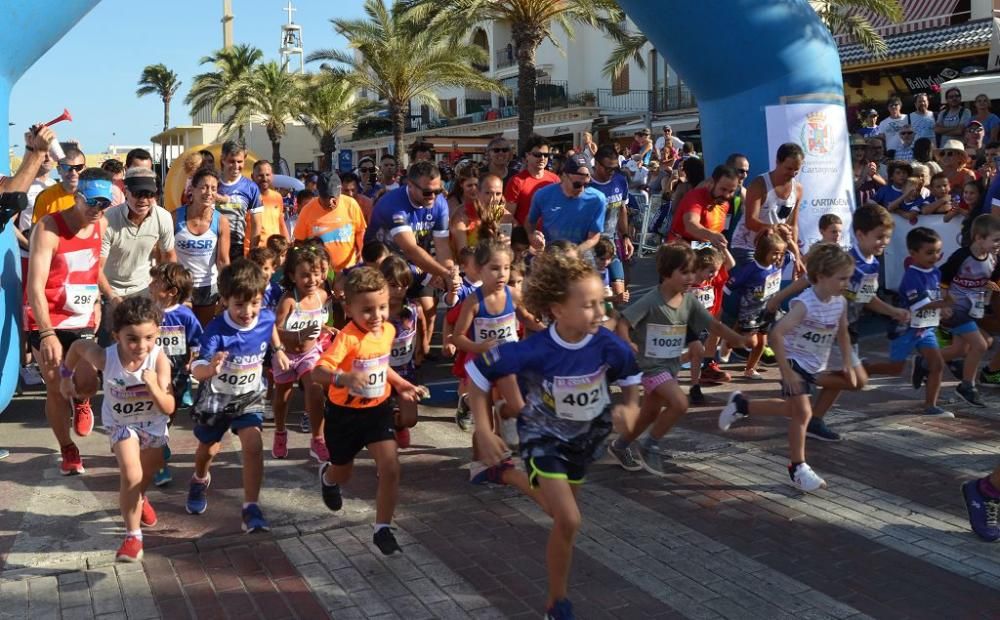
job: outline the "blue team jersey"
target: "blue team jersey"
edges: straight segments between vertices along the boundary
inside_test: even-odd
[[[908,327],[920,330],[938,326],[940,314],[939,310],[926,310],[924,307],[941,299],[941,274],[939,268],[924,269],[911,264],[906,270],[899,286],[898,290],[901,307],[909,309],[911,316],[911,321],[909,326],[894,324],[896,335]]]
[[[165,309],[160,327],[157,343],[163,349],[171,363],[172,369],[183,368],[188,362],[190,358],[190,352],[198,352],[203,332],[203,328],[190,307],[180,304],[175,306]]]
[[[545,235],[547,242],[565,240],[579,245],[595,233],[604,233],[607,199],[602,192],[587,186],[579,197],[567,197],[562,190],[562,185],[557,183],[540,188],[533,195],[527,220]]]
[[[890,203],[900,198],[903,194],[903,190],[892,185],[892,184],[888,184],[881,187],[876,193],[873,200],[882,206],[887,208]]]
[[[433,251],[433,237],[445,238],[449,237],[449,211],[447,201],[443,194],[437,196],[433,204],[429,207],[414,205],[410,199],[406,187],[402,186],[383,195],[374,207],[365,236],[365,243],[374,240],[382,241],[393,253],[402,254],[401,250],[394,240],[397,234],[411,231],[420,247],[429,253]]]
[[[866,304],[876,297],[879,285],[880,262],[877,257],[873,256],[869,259],[862,256],[856,247],[851,247],[849,252],[855,263],[854,270],[844,295],[848,303],[847,315],[849,324],[855,324],[860,317],[861,310]]]
[[[455,305],[461,305],[465,299],[467,297],[475,292],[481,285],[480,283],[473,283],[463,274],[461,283],[458,288],[457,293],[457,300]]]
[[[262,305],[265,308],[274,312],[284,292],[284,290],[280,284],[271,282],[267,288],[263,296]]]
[[[560,338],[553,325],[521,341],[505,343],[469,361],[466,365],[468,376],[480,389],[489,390],[491,382],[515,374],[526,405],[517,419],[523,458],[545,456],[553,442],[561,446],[561,455],[577,455],[577,462],[586,463],[599,457],[603,450],[603,440],[611,430],[609,383],[627,386],[640,384],[641,374],[631,347],[604,327],[576,343],[567,343]]]
[[[237,326],[232,320],[226,310],[212,320],[205,329],[201,339],[199,358],[192,366],[208,364],[217,352],[226,351],[228,355],[219,374],[212,378],[209,382],[215,392],[231,396],[246,396],[262,390],[263,360],[271,341],[275,318],[274,313],[263,307],[256,321],[248,327]]]
[[[735,311],[741,328],[753,328],[759,323],[767,301],[780,290],[782,268],[772,265],[765,266],[758,263],[754,260],[735,269],[730,275],[729,279],[724,287],[725,294],[729,296],[728,304],[739,303]]]
[[[628,180],[622,173],[616,173],[604,184],[592,178],[590,186],[605,195],[607,202],[604,229],[602,235],[613,240],[617,239],[619,235],[618,226],[620,210],[626,207],[628,200]]]

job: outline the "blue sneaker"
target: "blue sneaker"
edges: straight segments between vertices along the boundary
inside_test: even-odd
[[[245,533],[249,534],[258,531],[266,532],[270,530],[268,523],[264,518],[260,507],[255,503],[248,506],[242,510],[242,528]]]
[[[190,408],[193,404],[193,396],[191,390],[190,381],[186,386],[181,396],[180,405],[181,408]]]
[[[190,482],[188,497],[186,503],[186,509],[189,514],[202,514],[206,511],[208,503],[207,498],[207,489],[210,485],[211,481],[211,476],[209,475],[205,482],[197,482],[193,476]]]
[[[172,481],[172,476],[169,467],[165,465],[162,469],[158,470],[154,475],[153,482],[155,486],[160,487],[167,485]]]
[[[962,490],[969,516],[970,524],[974,532],[983,540],[989,542],[995,542],[1000,539],[1000,525],[998,525],[998,516],[1000,516],[1000,499],[987,497],[982,494],[979,487],[979,480],[972,480],[962,484]]]
[[[571,602],[567,599],[562,599],[553,603],[553,606],[546,611],[545,620],[574,620],[575,617],[573,611]]]

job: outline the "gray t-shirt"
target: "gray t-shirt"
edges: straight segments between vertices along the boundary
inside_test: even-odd
[[[676,376],[680,369],[680,357],[686,346],[689,331],[696,334],[709,329],[714,319],[693,294],[684,293],[680,306],[674,308],[668,305],[657,286],[621,312],[630,325],[630,336],[639,349],[637,363],[644,374],[656,374],[665,370]]]
[[[106,210],[107,228],[102,240],[101,257],[105,259],[104,273],[113,291],[120,296],[126,296],[148,288],[150,281],[151,253],[157,245],[164,253],[174,250],[173,222],[170,214],[160,206],[154,205],[151,211],[138,226],[128,220],[128,204],[124,203]]]

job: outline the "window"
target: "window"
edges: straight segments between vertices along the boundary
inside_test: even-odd
[[[612,84],[612,95],[619,95],[626,94],[630,89],[629,66],[627,65],[613,77]]]

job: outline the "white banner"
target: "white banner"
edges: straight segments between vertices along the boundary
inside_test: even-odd
[[[800,202],[798,222],[800,244],[804,252],[820,238],[818,223],[821,216],[827,213],[835,213],[842,219],[845,231],[851,231],[851,216],[854,210],[853,176],[850,159],[845,111],[842,105],[797,103],[766,107],[768,151],[772,158],[782,144],[790,142],[800,145],[805,153],[804,163],[797,179],[803,186],[803,195]]]
[[[942,240],[942,260],[936,265],[940,268],[944,263],[960,246],[960,238],[962,218],[955,218],[946,224],[943,220],[943,215],[921,215],[916,225],[911,225],[908,220],[893,214],[895,225],[889,245],[885,249],[882,259],[885,277],[884,287],[890,290],[896,291],[905,271],[905,262],[909,255],[906,243],[906,236],[914,227],[926,227],[937,231]]]

